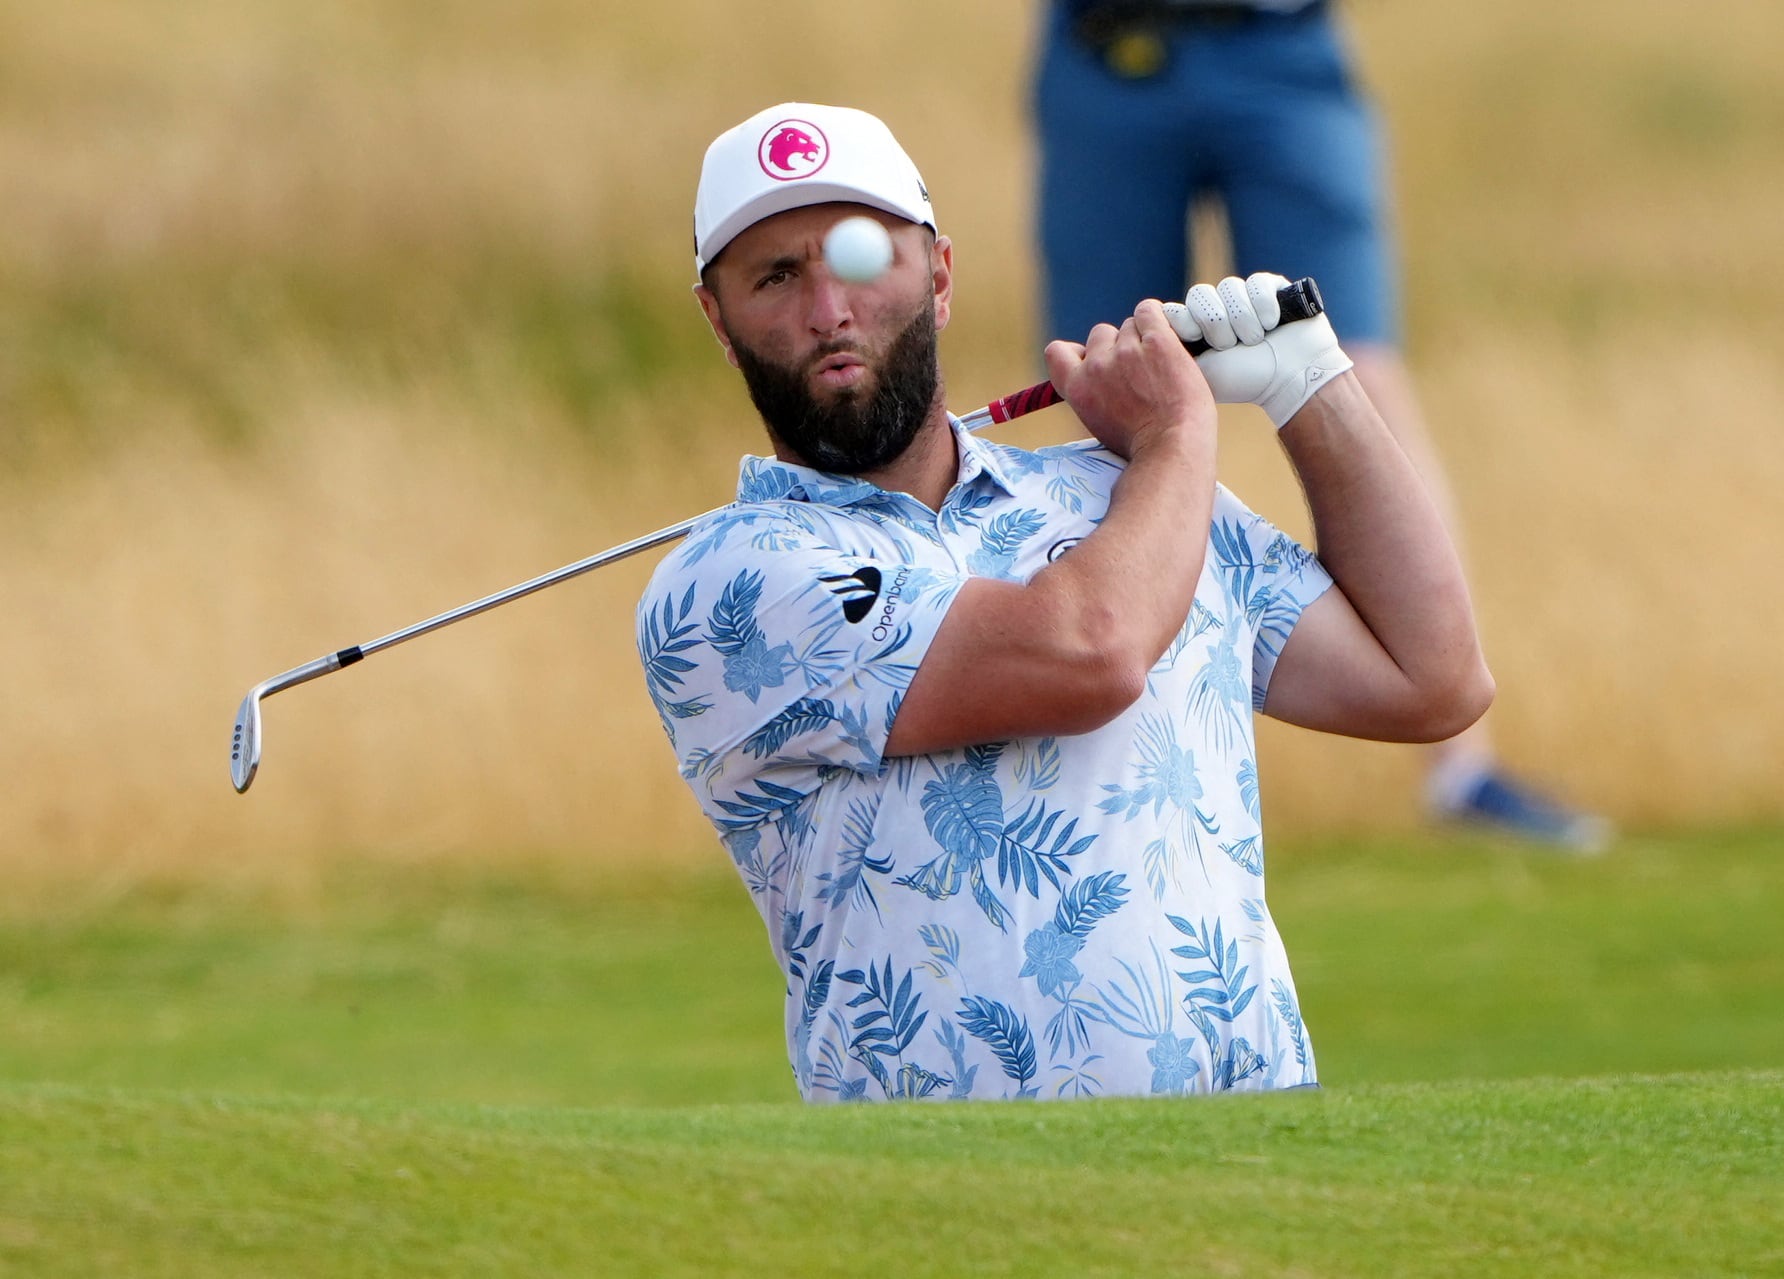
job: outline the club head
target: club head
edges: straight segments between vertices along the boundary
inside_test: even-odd
[[[265,685],[256,685],[243,699],[235,719],[232,744],[231,771],[234,788],[239,793],[245,793],[254,779],[260,758],[262,725],[260,703]]]
[[[243,699],[235,719],[232,743],[231,770],[233,784],[238,793],[245,792],[253,781],[260,760],[262,724],[261,702],[265,697],[339,669],[364,655],[358,647],[329,654],[260,683],[252,688]]]

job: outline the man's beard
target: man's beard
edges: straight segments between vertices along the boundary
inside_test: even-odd
[[[874,389],[865,396],[849,388],[827,405],[818,402],[808,388],[808,369],[832,354],[856,349],[851,343],[834,343],[819,349],[803,369],[791,369],[765,359],[733,339],[732,347],[754,404],[774,438],[807,465],[826,472],[856,476],[885,466],[907,449],[926,420],[938,393],[937,332],[932,305],[925,304],[894,340],[874,378]]]

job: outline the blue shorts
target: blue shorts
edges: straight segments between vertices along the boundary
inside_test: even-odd
[[[1082,340],[1096,322],[1121,322],[1143,298],[1180,299],[1190,282],[1189,209],[1207,196],[1224,206],[1237,275],[1263,270],[1317,279],[1337,334],[1346,340],[1396,343],[1399,329],[1397,265],[1390,240],[1381,138],[1373,112],[1351,81],[1345,47],[1325,4],[1295,15],[1261,14],[1236,22],[1175,29],[1168,35],[1168,65],[1150,79],[1122,79],[1073,35],[1062,4],[1053,4],[1033,88],[1039,147],[1038,212],[1047,336]],[[1224,273],[1225,263],[1202,269],[1202,274]]]

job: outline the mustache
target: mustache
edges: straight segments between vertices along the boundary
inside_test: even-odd
[[[855,341],[839,339],[824,344],[817,348],[808,362],[807,369],[815,369],[826,360],[837,355],[852,355],[867,361],[869,353],[866,347]]]

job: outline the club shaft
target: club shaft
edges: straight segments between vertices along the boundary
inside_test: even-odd
[[[697,523],[724,508],[716,508],[711,512],[688,519],[632,540],[407,627],[357,647],[358,656],[364,657],[556,585],[593,570],[684,537]]]
[[[639,553],[684,538],[698,523],[729,508],[720,506],[704,514],[684,520],[417,623],[336,655],[354,654],[343,665],[426,634]],[[975,432],[1061,402],[1061,398],[1050,382],[1042,382],[963,415],[959,420],[964,428]]]
[[[355,663],[363,658],[600,568],[686,536],[698,523],[728,508],[719,507],[588,557],[366,643],[337,651],[268,680],[255,691],[262,697]],[[972,431],[1004,423],[1059,402],[1060,394],[1049,382],[1041,382],[961,416],[962,427]],[[1323,312],[1323,304],[1314,280],[1302,278],[1277,292],[1284,322],[1310,318]],[[1208,349],[1201,343],[1190,343],[1192,354]]]
[[[684,520],[365,643],[345,649],[268,680],[264,696],[353,663],[371,655],[629,557],[683,538],[700,522],[729,508],[719,507],[701,515]],[[960,418],[964,428],[975,432],[993,424],[1003,423],[1058,402],[1060,398],[1050,383],[1043,382],[970,412]]]

